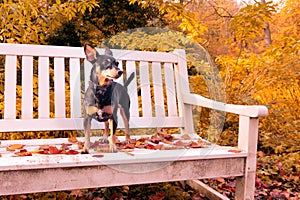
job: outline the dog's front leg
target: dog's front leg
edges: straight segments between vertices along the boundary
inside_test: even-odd
[[[116,137],[114,131],[115,133],[114,128],[114,121],[115,120],[111,119],[109,121],[110,132],[109,141],[109,148],[110,152],[117,152],[116,141]]]
[[[83,149],[83,152],[81,153],[89,153],[90,143],[90,138],[91,122],[91,117],[85,117],[84,120],[84,127],[85,141]]]

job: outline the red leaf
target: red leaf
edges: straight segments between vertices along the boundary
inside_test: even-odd
[[[155,146],[150,144],[149,143],[146,147],[146,149],[149,149],[154,150],[155,148]]]
[[[79,152],[75,150],[70,150],[65,153],[69,155],[74,155],[79,154]]]
[[[54,146],[49,146],[49,150],[50,154],[60,154],[60,150],[59,150]]]
[[[22,149],[18,152],[15,152],[15,155],[20,156],[32,156],[32,153],[27,151],[26,149]]]

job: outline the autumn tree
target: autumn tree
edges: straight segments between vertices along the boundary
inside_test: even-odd
[[[87,41],[95,45],[97,45],[106,39],[120,32],[140,27],[157,26],[161,27],[166,25],[166,22],[162,19],[162,15],[158,11],[157,7],[151,6],[144,8],[140,7],[137,3],[129,4],[128,0],[97,0],[98,6],[94,8],[91,12],[86,12],[76,16],[72,21],[65,22],[62,26],[57,28],[53,33],[51,33],[47,41],[49,44],[69,46],[67,45],[77,46]]]
[[[82,1],[78,0],[55,1],[39,0],[4,0],[0,2],[0,42],[25,43],[45,44],[48,36],[58,27],[74,18],[79,14],[82,14],[90,12],[99,5],[96,0],[86,0]]]

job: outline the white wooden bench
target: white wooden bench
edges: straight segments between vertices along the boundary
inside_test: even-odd
[[[181,129],[181,133],[194,135],[194,128],[192,110],[192,105],[233,113],[239,115],[239,122],[238,149],[242,150],[239,154],[227,150],[234,148],[212,145],[207,148],[167,150],[135,150],[129,154],[124,152],[112,153],[104,153],[102,158],[92,154],[62,155],[64,154],[50,155],[33,154],[32,156],[14,157],[13,152],[9,152],[5,149],[12,144],[24,144],[27,150],[34,151],[42,144],[52,145],[69,144],[68,138],[19,140],[2,140],[0,146],[0,195],[16,194],[77,189],[174,181],[233,176],[237,177],[236,199],[254,199],[256,164],[256,155],[258,131],[258,117],[267,115],[267,108],[263,106],[246,106],[225,104],[208,99],[196,94],[190,93],[185,52],[181,50],[177,50],[172,53],[132,51],[126,50],[113,50],[114,55],[123,65],[127,74],[136,73],[135,78],[127,88],[131,98],[131,112],[130,128],[160,128],[177,127]],[[83,63],[85,56],[82,48],[33,45],[7,44],[0,44],[0,61],[1,77],[5,74],[4,93],[1,97],[0,102],[4,107],[0,121],[0,132],[54,131],[59,130],[83,130],[82,105],[82,94],[88,80],[90,65]],[[92,129],[102,129],[104,124],[93,121]],[[153,86],[154,94],[150,93]],[[77,149],[74,143],[72,148]],[[122,83],[122,78],[117,81]],[[38,86],[34,87],[37,81]]]

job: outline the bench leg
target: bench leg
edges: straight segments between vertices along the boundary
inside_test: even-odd
[[[242,177],[237,177],[236,180],[236,199],[239,200],[254,200],[255,186],[255,179],[256,173],[255,171],[253,172],[246,172],[246,175]]]
[[[236,184],[236,199],[241,200],[254,200],[255,187],[256,169],[256,161],[258,133],[258,118],[254,118],[241,116],[239,118],[239,129],[238,148],[239,148],[249,153],[248,154],[245,165],[245,172],[243,177],[237,177]]]

